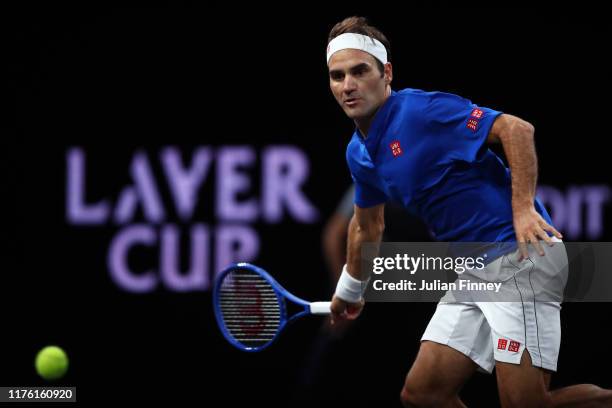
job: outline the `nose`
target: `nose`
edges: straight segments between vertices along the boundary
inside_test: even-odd
[[[354,91],[356,90],[356,84],[357,84],[354,78],[350,75],[346,75],[343,82],[342,91],[347,94],[349,94]]]

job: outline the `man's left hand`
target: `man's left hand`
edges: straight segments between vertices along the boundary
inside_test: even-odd
[[[513,216],[514,227],[521,254],[521,260],[525,259],[529,257],[528,246],[531,242],[541,256],[545,255],[544,251],[539,241],[543,240],[551,246],[553,242],[547,232],[551,233],[556,237],[562,239],[562,234],[558,232],[555,228],[548,224],[536,210],[532,205],[513,209]]]

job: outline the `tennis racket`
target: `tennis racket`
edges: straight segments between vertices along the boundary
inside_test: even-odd
[[[278,283],[263,269],[249,263],[236,263],[227,268],[217,277],[213,290],[213,302],[216,319],[221,332],[230,343],[241,350],[251,352],[261,351],[270,346],[290,323],[306,315],[330,315],[330,302],[308,302],[290,293]],[[289,302],[293,303],[300,310],[290,316],[287,307]]]

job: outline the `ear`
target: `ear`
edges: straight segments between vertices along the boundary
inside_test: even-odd
[[[392,66],[391,62],[387,62],[384,66],[384,76],[385,82],[388,86],[392,81],[393,77],[393,73]]]

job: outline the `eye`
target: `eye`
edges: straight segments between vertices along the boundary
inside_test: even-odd
[[[364,66],[360,66],[362,67],[358,67],[353,71],[353,75],[357,77],[359,77],[365,75],[368,71],[368,67]]]
[[[334,72],[330,73],[330,78],[334,81],[342,81],[344,77],[345,76],[341,73]]]

